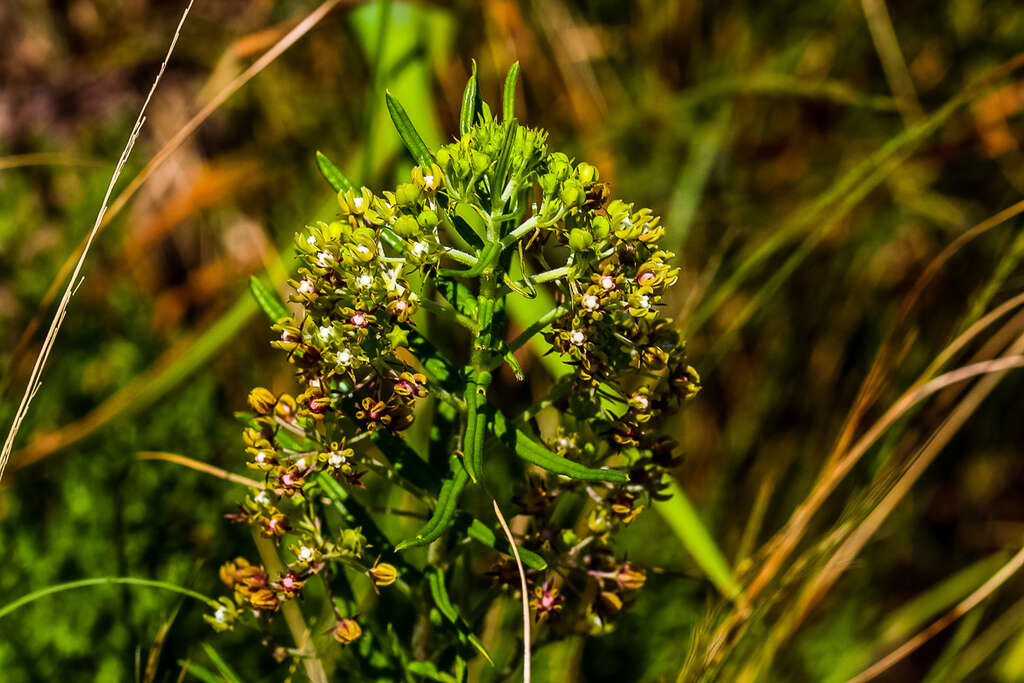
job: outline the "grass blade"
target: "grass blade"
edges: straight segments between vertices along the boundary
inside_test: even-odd
[[[221,675],[226,680],[230,683],[242,683],[241,679],[230,667],[215,649],[208,642],[202,642],[202,647]]]
[[[200,601],[215,609],[220,605],[215,600],[195,591],[168,582],[132,577],[99,577],[79,580],[48,586],[25,595],[0,607],[0,619],[30,603],[53,594],[84,587],[115,584],[139,586],[158,589],[174,592]]]
[[[250,276],[250,289],[257,303],[264,312],[273,322],[277,322],[282,318],[291,317],[287,309],[274,292],[255,276]]]
[[[708,578],[726,597],[733,599],[738,596],[741,590],[723,553],[681,488],[675,481],[671,480],[666,493],[671,495],[671,499],[654,502],[654,507],[667,523]]]

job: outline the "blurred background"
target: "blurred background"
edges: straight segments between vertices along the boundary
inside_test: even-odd
[[[452,139],[471,58],[477,60],[483,97],[497,102],[506,69],[521,61],[520,119],[550,131],[550,144],[598,166],[615,194],[661,213],[683,272],[672,307],[706,387],[672,429],[687,456],[676,477],[742,578],[810,489],[837,442],[881,347],[891,351],[853,433],[859,436],[919,376],[958,333],[1024,289],[1022,220],[1024,71],[995,70],[1024,47],[1024,8],[1017,2],[972,0],[634,1],[341,2],[275,59],[257,62],[318,6],[299,0],[197,0],[125,170],[0,489],[0,603],[55,582],[102,575],[142,575],[218,593],[217,566],[249,550],[250,540],[224,520],[238,494],[223,481],[135,454],[164,450],[237,471],[242,447],[234,414],[253,385],[291,388],[290,368],[268,347],[269,331],[246,289],[250,273],[281,281],[292,235],[307,222],[332,215],[334,197],[315,169],[314,152],[321,149],[358,182],[379,188],[407,176],[409,163],[382,105],[385,87],[398,97],[431,147]],[[0,419],[5,435],[79,248],[93,222],[113,167],[185,4],[144,0],[7,0],[0,4]],[[1024,541],[1022,374],[1004,376],[940,450],[830,590],[785,638],[767,680],[845,680],[980,586]],[[646,514],[623,535],[633,562],[658,568],[616,632],[601,639],[580,638],[538,650],[537,681],[675,680],[718,596],[658,514]],[[179,601],[166,594],[101,587],[40,601],[0,621],[0,680],[132,680]],[[885,674],[888,680],[1024,680],[1024,579],[1011,579],[981,606]],[[958,385],[903,416],[847,477],[814,519],[806,548],[864,518],[965,395]],[[183,604],[164,640],[156,680],[176,680],[179,660],[203,657],[199,642],[211,637],[198,605]],[[250,634],[236,631],[216,638],[220,652],[251,680],[279,680],[287,673]],[[968,343],[948,368],[997,356],[1024,328],[1016,309]],[[497,631],[486,644],[507,661],[515,657],[515,643]],[[930,264],[959,238],[956,251],[917,289]],[[547,372],[535,357],[526,374]],[[514,607],[504,633],[517,633]]]

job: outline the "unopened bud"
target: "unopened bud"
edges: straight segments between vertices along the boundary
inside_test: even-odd
[[[273,410],[277,400],[273,393],[264,387],[256,387],[248,394],[248,402],[251,408],[259,414],[264,415],[268,414]]]

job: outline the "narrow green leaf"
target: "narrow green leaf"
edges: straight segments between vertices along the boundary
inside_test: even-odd
[[[82,587],[114,584],[139,586],[164,590],[181,594],[202,601],[212,608],[219,607],[218,603],[211,598],[190,589],[166,582],[132,577],[101,577],[74,581],[53,585],[36,590],[0,607],[0,619],[28,604],[49,595]]]
[[[201,645],[204,650],[224,679],[230,683],[242,683],[241,679],[230,667],[215,649],[208,642],[203,642]]]
[[[935,617],[950,608],[980,586],[1005,563],[1009,556],[1008,552],[997,552],[982,559],[957,572],[924,591],[890,613],[878,628],[879,640],[877,649],[882,650],[909,637],[928,623]]]
[[[425,573],[432,598],[438,610],[455,628],[461,639],[468,642],[493,666],[493,660],[480,640],[472,631],[460,615],[456,606],[450,600],[445,583],[444,574],[441,569],[435,566],[429,566]]]
[[[515,93],[520,67],[519,61],[516,61],[510,68],[506,77],[503,94],[503,121],[507,122],[512,120],[515,116]]]
[[[442,477],[412,448],[404,440],[382,430],[374,433],[371,437],[391,463],[392,466],[399,475],[419,488],[436,493],[442,486]]]
[[[740,594],[740,588],[725,557],[683,491],[674,480],[670,479],[667,491],[671,498],[654,502],[654,507],[665,520],[701,569],[722,593],[733,600]]]
[[[499,537],[491,528],[481,521],[466,514],[460,514],[454,528],[465,533],[472,539],[505,555],[513,556],[511,546],[503,536]],[[542,556],[519,545],[518,550],[523,563],[533,569],[540,571],[547,569],[548,564]]]
[[[222,678],[206,668],[192,662],[179,659],[178,663],[182,669],[197,679],[206,683],[224,683]]]
[[[460,135],[466,135],[476,119],[478,94],[477,67],[475,60],[471,60],[471,74],[466,84],[463,96],[460,114]]]
[[[287,309],[274,292],[255,276],[250,276],[250,288],[255,299],[261,308],[271,321],[276,323],[282,318],[291,317]]]
[[[342,192],[352,189],[352,184],[339,168],[323,154],[319,150],[316,153],[316,163],[321,174],[335,192]]]
[[[432,154],[416,130],[402,106],[387,90],[385,96],[387,107],[396,128],[405,145],[420,166],[429,166],[433,161]]]
[[[408,664],[408,670],[417,675],[441,683],[456,683],[456,678],[448,673],[440,671],[434,663],[426,661],[413,661]]]

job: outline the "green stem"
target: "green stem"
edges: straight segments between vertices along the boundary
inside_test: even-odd
[[[313,656],[303,658],[307,676],[314,683],[327,683],[328,678],[310,630],[304,619],[298,604],[295,600],[287,600],[280,606],[290,632],[297,646],[300,651],[312,650]],[[285,572],[273,542],[254,531],[252,535],[262,562],[266,568],[271,580],[277,580]]]
[[[542,330],[550,323],[554,320],[564,315],[568,312],[568,308],[564,306],[558,306],[545,314],[508,344],[509,351],[515,351],[525,344],[536,334]]]
[[[101,577],[73,581],[54,585],[43,588],[23,596],[0,608],[0,619],[20,608],[39,599],[52,594],[83,587],[114,584],[133,585],[160,589],[178,593],[205,603],[213,609],[217,609],[220,605],[210,597],[189,589],[173,584],[161,581],[131,577]]]

